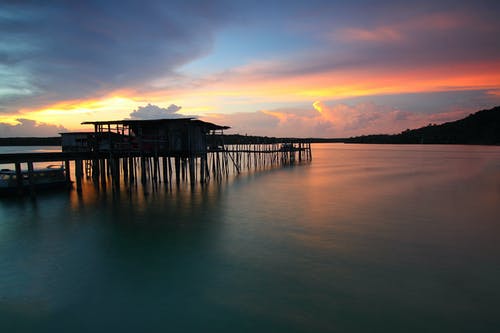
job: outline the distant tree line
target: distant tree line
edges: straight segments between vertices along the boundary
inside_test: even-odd
[[[0,138],[0,146],[61,146],[61,137],[8,137],[6,138]]]
[[[385,134],[375,135],[367,135],[349,138],[344,141],[347,143],[366,143],[409,144],[467,144],[490,145],[500,145],[500,105],[491,109],[479,111],[470,115],[463,119],[438,125],[434,124],[430,124],[424,127],[412,130],[408,129],[399,134],[389,135]]]

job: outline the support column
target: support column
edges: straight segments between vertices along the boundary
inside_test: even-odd
[[[93,159],[92,162],[92,178],[94,183],[98,186],[99,179],[100,173],[99,159]]]
[[[141,163],[141,183],[144,184],[146,183],[146,159],[145,157],[141,157],[140,159]]]
[[[65,162],[65,176],[66,182],[68,185],[68,187],[71,183],[71,173],[70,162],[71,161],[67,160]]]
[[[205,183],[205,172],[206,158],[206,154],[203,154],[200,158],[200,183],[203,184]]]
[[[82,186],[83,168],[83,161],[79,159],[77,160],[75,160],[75,172],[77,188],[77,192],[80,193],[82,192]]]
[[[128,158],[126,157],[125,156],[122,160],[123,166],[123,168],[124,180],[126,184],[128,181]]]
[[[175,159],[175,166],[176,182],[178,186],[180,183],[180,158],[176,156]]]
[[[162,166],[163,180],[165,184],[167,184],[169,183],[168,176],[168,166],[167,157],[163,156],[162,159]]]
[[[117,157],[113,157],[112,160],[112,175],[113,183],[116,188],[119,188],[120,186],[120,159]]]
[[[28,166],[28,180],[30,192],[30,196],[31,194],[33,196],[35,193],[35,188],[34,175],[33,170],[34,170],[32,161],[28,161],[30,162],[27,162]]]
[[[16,179],[17,191],[20,196],[23,192],[23,182],[21,168],[21,164],[18,162],[15,163]]]
[[[128,163],[129,165],[129,178],[130,184],[134,184],[135,180],[135,157],[129,157]]]
[[[195,184],[195,158],[191,156],[190,158],[189,156],[189,174],[191,186]]]
[[[101,185],[104,190],[106,189],[106,160],[103,158],[99,160],[100,166],[100,177]]]

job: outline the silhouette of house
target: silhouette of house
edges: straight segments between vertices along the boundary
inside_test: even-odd
[[[176,119],[134,120],[100,121],[83,122],[82,125],[94,125],[94,132],[79,132],[61,133],[63,151],[127,152],[126,151],[168,156],[192,157],[207,153],[207,135],[220,135],[229,126],[222,126],[192,118],[178,118]]]

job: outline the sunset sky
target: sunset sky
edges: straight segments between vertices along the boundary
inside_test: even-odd
[[[82,121],[183,117],[190,116],[232,127],[232,133],[278,136],[323,137],[342,137],[374,133],[397,133],[409,128],[459,119],[472,112],[500,105],[500,1],[494,1],[192,1],[7,1],[0,6],[0,136],[49,136],[64,131],[92,130],[80,125]]]

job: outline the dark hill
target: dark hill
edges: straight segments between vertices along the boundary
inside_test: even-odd
[[[500,145],[500,105],[491,109],[479,111],[460,120],[444,123],[439,125],[431,124],[425,127],[411,130],[406,130],[399,134],[391,135],[369,135],[350,138],[344,141],[348,143],[381,143],[404,144],[416,144],[420,143],[429,144],[467,144],[490,145]]]

